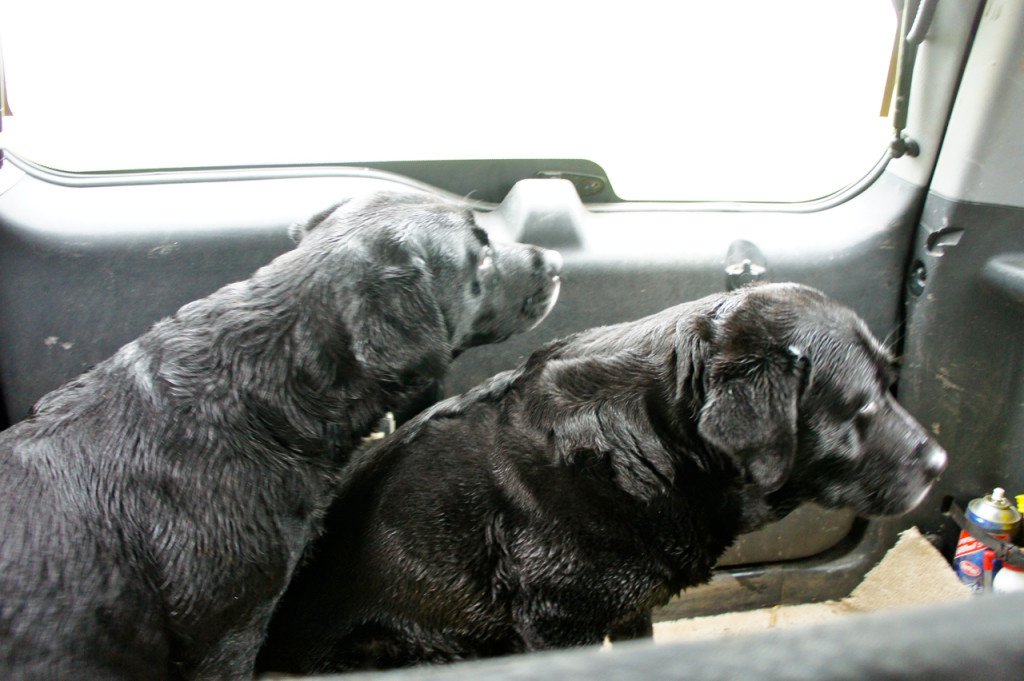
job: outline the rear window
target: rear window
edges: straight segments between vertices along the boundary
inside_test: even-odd
[[[3,144],[13,152],[46,166],[77,171],[246,165],[462,159],[585,158],[604,167],[618,196],[630,200],[802,201],[826,195],[862,177],[883,154],[891,127],[880,111],[897,20],[890,0],[803,0],[714,2],[532,2],[198,3],[83,2],[62,4],[59,11],[36,0],[5,0],[0,28],[12,116],[4,120]]]

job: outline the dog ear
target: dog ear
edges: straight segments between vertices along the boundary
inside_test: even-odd
[[[301,242],[305,235],[323,224],[336,210],[347,202],[347,200],[335,204],[321,211],[314,215],[305,222],[294,223],[288,227],[288,236],[297,244]]]
[[[652,500],[672,488],[675,475],[673,457],[650,424],[648,416],[648,391],[642,386],[653,386],[661,367],[648,358],[630,351],[623,351],[608,355],[589,355],[543,360],[535,354],[530,360],[540,360],[542,368],[535,377],[530,390],[524,392],[524,408],[544,423],[543,429],[550,432],[549,447],[556,461],[579,474],[578,483],[614,487],[639,500]],[[538,471],[538,476],[547,477],[549,471]]]
[[[407,263],[369,268],[358,284],[359,292],[345,322],[352,332],[352,345],[357,357],[372,371],[381,372],[385,380],[416,384],[426,379],[442,379],[451,360],[452,350],[445,318],[434,294],[430,274],[421,258],[412,256]]]
[[[797,440],[798,401],[809,365],[807,359],[791,347],[785,352],[765,357],[739,359],[720,364],[712,369],[711,382],[698,422],[698,434],[711,446],[729,456],[749,477],[751,481],[767,493],[779,489],[789,477],[795,459]]]

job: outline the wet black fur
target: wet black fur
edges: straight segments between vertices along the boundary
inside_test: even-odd
[[[318,532],[340,466],[383,412],[394,409],[444,374],[454,353],[472,344],[499,340],[540,321],[558,288],[551,266],[536,268],[534,246],[484,244],[468,210],[424,194],[382,194],[329,209],[293,231],[300,243],[249,278],[186,306],[86,374],[43,397],[31,417],[0,434],[0,679],[149,679],[248,678],[271,611],[309,540]],[[486,274],[480,270],[483,254],[491,257]]]
[[[442,402],[354,460],[310,563],[297,575],[276,612],[259,667],[299,673],[446,661],[642,636],[651,633],[650,611],[683,588],[708,581],[714,563],[739,534],[785,515],[801,501],[813,499],[827,506],[851,506],[866,514],[900,513],[916,503],[942,469],[946,455],[891,397],[892,362],[855,314],[813,290],[793,285],[770,285],[705,298],[632,323],[590,330],[540,348],[517,370],[501,374],[467,394]]]

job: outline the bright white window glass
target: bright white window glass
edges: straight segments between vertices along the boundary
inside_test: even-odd
[[[193,2],[47,2],[43,0],[5,0],[0,10],[0,28],[13,116],[4,120],[3,145],[26,158],[62,170],[92,170],[430,159],[583,158],[602,164],[619,196],[634,200],[736,200],[802,201],[826,195],[862,177],[883,153],[891,124],[879,115],[896,22],[891,0],[576,1],[460,2]]]

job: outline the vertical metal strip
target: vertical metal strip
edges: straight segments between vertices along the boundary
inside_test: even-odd
[[[922,0],[919,5],[913,0],[904,0],[903,11],[901,15],[900,39],[897,57],[897,77],[896,90],[893,105],[893,139],[890,144],[890,152],[895,159],[905,155],[915,156],[920,152],[917,143],[904,134],[908,116],[909,102],[913,73],[918,47],[924,40],[932,21],[938,0]],[[917,7],[912,19],[911,10],[916,3]]]

